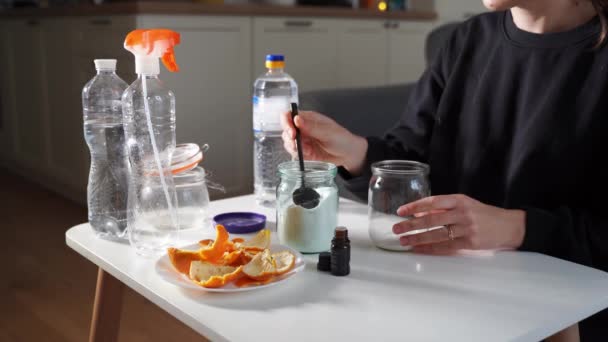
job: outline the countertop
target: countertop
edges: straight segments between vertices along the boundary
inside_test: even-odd
[[[0,17],[36,17],[81,16],[126,15],[151,14],[178,15],[210,15],[255,16],[310,17],[322,17],[345,18],[411,20],[434,20],[437,16],[434,11],[405,11],[383,12],[371,10],[333,7],[299,6],[287,6],[252,4],[211,4],[180,2],[131,2],[127,3],[111,3],[100,5],[87,5],[61,6],[45,8],[20,8],[0,10]]]

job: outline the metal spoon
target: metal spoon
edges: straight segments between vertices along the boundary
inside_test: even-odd
[[[312,188],[305,186],[305,174],[304,161],[301,142],[301,137],[299,129],[295,125],[295,118],[298,114],[298,109],[296,103],[291,104],[292,109],[291,113],[292,119],[294,122],[294,127],[296,131],[296,139],[298,156],[301,174],[301,186],[293,192],[293,203],[307,209],[311,209],[317,207],[320,200],[320,196],[317,191]]]

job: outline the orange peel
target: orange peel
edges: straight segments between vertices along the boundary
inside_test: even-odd
[[[174,248],[168,248],[167,252],[172,265],[179,272],[187,275],[189,273],[190,267],[192,261],[200,261],[201,257],[198,251],[192,251],[182,250]]]
[[[231,243],[229,240],[229,235],[225,228],[221,225],[216,225],[216,238],[211,245],[206,247],[202,248],[199,252],[203,260],[211,262],[217,262],[221,259]]]
[[[276,267],[275,275],[281,275],[286,273],[290,271],[295,265],[295,259],[296,259],[294,254],[286,250],[280,252],[272,254],[273,259]]]
[[[167,248],[168,256],[174,268],[179,272],[185,274],[194,282],[202,287],[211,288],[221,287],[234,281],[236,286],[240,287],[264,285],[274,281],[276,277],[285,274],[295,267],[296,256],[291,252],[286,250],[275,253],[271,253],[269,249],[271,240],[270,231],[266,229],[260,231],[249,239],[245,240],[239,237],[231,239],[225,228],[221,225],[216,225],[216,239],[207,239],[199,241],[200,249],[196,251]]]
[[[204,247],[209,247],[213,244],[214,240],[212,239],[204,239],[199,241],[198,244]]]
[[[247,287],[265,285],[272,282],[275,279],[271,277],[265,280],[256,280],[246,277],[242,277],[238,279],[237,279],[234,284],[238,287]]]
[[[248,263],[243,268],[243,273],[248,277],[255,280],[263,281],[276,276],[286,273],[294,267],[295,263],[295,257],[290,251],[284,251],[273,254],[267,249],[258,254]]]
[[[192,261],[189,272],[189,278],[201,286],[208,288],[216,288],[224,286],[228,283],[240,277],[242,270],[242,266],[237,267],[229,266],[217,265],[204,261]]]
[[[241,250],[238,250],[230,252],[225,252],[222,258],[222,263],[225,265],[235,266],[239,266],[243,265],[241,256],[243,252]]]
[[[245,241],[239,244],[237,244],[237,248],[241,248],[246,250],[255,251],[262,251],[269,248],[271,240],[270,230],[264,229],[255,234],[252,238]]]

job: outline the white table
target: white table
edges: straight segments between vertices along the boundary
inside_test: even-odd
[[[282,284],[265,289],[239,293],[221,294],[181,288],[162,279],[155,269],[157,259],[140,258],[129,245],[96,238],[88,223],[73,227],[66,234],[67,245],[100,267],[95,315],[97,319],[114,314],[120,305],[116,278],[210,340],[251,341],[535,341],[545,338],[603,309],[608,307],[608,273],[536,253],[507,252],[485,255],[464,255],[444,257],[418,255],[406,252],[387,252],[373,247],[367,234],[367,207],[350,201],[340,200],[339,224],[348,227],[352,245],[351,274],[346,277],[337,277],[316,271],[317,255],[306,255],[306,269]],[[211,214],[229,211],[256,211],[266,214],[273,229],[275,218],[274,210],[257,207],[251,195],[212,202]],[[106,328],[117,330],[117,322],[105,323],[91,329],[101,341]],[[190,242],[202,239],[201,232],[184,238]],[[212,238],[215,232],[209,228],[205,235]],[[115,336],[112,330],[104,336]]]

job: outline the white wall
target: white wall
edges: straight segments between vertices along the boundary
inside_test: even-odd
[[[486,9],[481,0],[434,0],[436,10],[438,14],[440,22],[456,21],[464,19],[472,15],[484,12]]]

